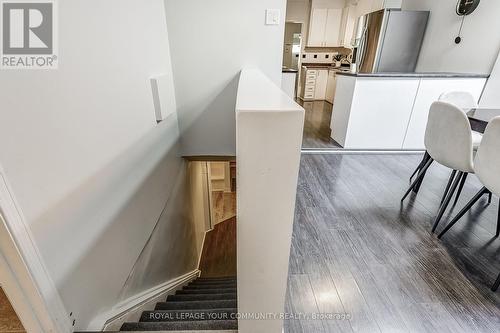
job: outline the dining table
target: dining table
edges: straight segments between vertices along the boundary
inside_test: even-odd
[[[469,121],[471,125],[471,129],[477,132],[484,133],[487,126],[490,121],[494,118],[500,116],[500,108],[483,108],[477,107],[479,108],[475,108],[466,110],[466,113],[468,117]]]

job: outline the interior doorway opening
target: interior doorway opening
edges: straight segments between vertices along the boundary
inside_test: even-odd
[[[207,161],[190,161],[187,166],[190,179],[190,189],[192,213],[194,219],[203,219],[204,222],[196,221],[196,225],[205,225],[205,231],[203,237],[199,268],[202,277],[206,278],[229,277],[235,277],[237,272],[236,245],[237,212],[236,199],[237,190],[236,177],[236,161],[232,158]]]
[[[222,161],[220,162],[207,162],[209,195],[211,223],[212,227],[222,222],[231,218],[236,217],[236,161]]]

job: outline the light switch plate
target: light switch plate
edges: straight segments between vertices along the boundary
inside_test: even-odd
[[[280,15],[281,13],[279,9],[267,9],[266,12],[266,25],[279,25],[280,21]]]

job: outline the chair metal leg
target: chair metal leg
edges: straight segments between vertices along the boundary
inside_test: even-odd
[[[411,184],[413,178],[420,170],[425,164],[427,162],[427,158],[428,159],[426,154],[425,153],[421,161],[410,177],[409,180]]]
[[[483,187],[467,204],[455,217],[445,228],[439,235],[438,238],[441,238],[448,230],[452,228],[454,224],[456,224],[467,211],[471,209],[471,208],[484,194],[489,192],[489,190],[485,187]]]
[[[495,237],[499,237],[500,235],[500,199],[499,202],[499,207],[497,220],[497,224],[496,233]]]
[[[457,172],[457,170],[453,170],[450,177],[448,182],[441,200],[440,205],[442,205],[451,186]]]
[[[458,201],[464,186],[466,180],[468,175],[468,173],[464,173],[464,175],[463,175],[459,186],[458,189],[453,205],[455,206],[456,205]]]
[[[451,200],[455,191],[457,188],[462,177],[464,173],[460,171],[455,178],[450,190],[449,190],[444,201],[441,205],[439,209],[438,213],[435,219],[432,231],[433,232],[435,231]]]
[[[423,177],[425,173],[432,163],[434,159],[430,158],[421,170],[417,177],[406,192],[401,200],[402,202],[406,198],[416,185]]]
[[[422,178],[421,176],[420,179],[413,188],[413,192],[417,194],[420,188],[424,178],[427,171],[427,169],[424,170],[423,167],[420,171],[419,175],[422,174]],[[426,158],[426,163],[430,160],[432,164],[433,160],[430,155],[426,152],[424,156],[425,160]]]
[[[500,285],[500,274],[499,274],[495,282],[491,288],[492,291],[497,291],[497,290]]]

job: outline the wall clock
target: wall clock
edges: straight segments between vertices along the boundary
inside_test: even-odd
[[[463,26],[465,19],[466,16],[469,15],[475,11],[478,6],[480,2],[480,0],[459,0],[456,7],[456,14],[460,16],[462,16],[462,20],[460,28],[458,35],[455,39],[455,43],[458,44],[462,41],[461,34]]]
[[[480,2],[480,0],[460,0],[459,2],[458,0],[456,11],[457,15],[461,16],[468,15],[475,11],[475,10],[478,6]]]

